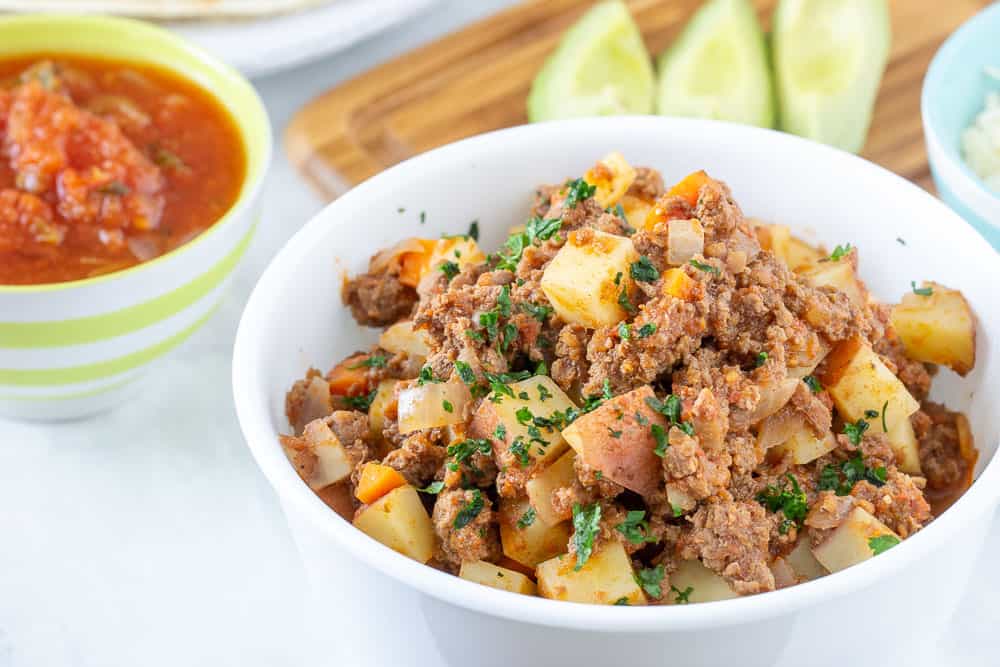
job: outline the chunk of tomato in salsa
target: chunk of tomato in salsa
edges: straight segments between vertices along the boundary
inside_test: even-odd
[[[0,62],[0,284],[33,284],[73,280],[118,270],[153,258],[186,242],[217,221],[235,201],[246,171],[243,145],[229,115],[207,92],[166,72],[124,63],[62,57],[58,60]]]

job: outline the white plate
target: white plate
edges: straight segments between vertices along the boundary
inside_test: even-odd
[[[249,76],[260,76],[311,61],[345,48],[404,20],[434,4],[438,0],[333,0],[328,4],[291,14],[253,20],[223,20],[203,22],[171,22],[166,25],[214,55],[236,67]]]

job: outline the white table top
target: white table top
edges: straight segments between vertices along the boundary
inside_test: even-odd
[[[257,470],[241,438],[230,398],[230,348],[241,310],[256,279],[276,251],[322,204],[298,178],[278,146],[264,192],[262,226],[221,311],[159,371],[159,377],[120,410],[85,422],[45,426],[0,422],[0,667],[70,666],[74,667],[243,666],[326,665],[303,632],[304,577],[273,492]],[[331,85],[506,4],[511,0],[448,0],[417,20],[322,62],[257,81],[278,139],[295,109]],[[1000,651],[1000,574],[994,564],[1000,548],[1000,520],[994,521],[990,545],[937,656],[928,656],[927,666],[984,667],[996,665]],[[329,605],[327,627],[335,633],[337,606]]]

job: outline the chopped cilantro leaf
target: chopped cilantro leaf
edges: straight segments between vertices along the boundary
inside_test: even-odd
[[[438,494],[442,490],[444,486],[444,482],[439,480],[432,482],[426,487],[418,490],[421,492],[431,494]]]
[[[915,281],[911,281],[911,287],[914,294],[921,296],[931,296],[933,293],[933,288],[929,286],[927,287],[922,287],[918,288],[915,283]]]
[[[521,529],[527,528],[533,524],[537,516],[535,508],[530,506],[517,521],[517,526]]]
[[[617,599],[613,604],[615,606],[630,606],[629,599],[625,596],[624,596]]]
[[[492,450],[489,440],[483,439],[467,439],[448,446],[446,452],[447,456],[453,458],[455,463],[460,463],[468,459],[477,452],[486,455],[490,454]]]
[[[771,512],[781,512],[786,517],[779,527],[779,533],[783,535],[787,533],[792,524],[800,527],[808,511],[807,498],[794,475],[788,473],[778,485],[767,485],[764,491],[757,494],[756,501],[764,506]],[[786,480],[790,481],[792,487],[787,489]]]
[[[518,337],[518,329],[516,325],[509,321],[502,329],[500,344],[500,352],[505,353],[510,346]]]
[[[466,503],[456,516],[453,523],[454,529],[462,529],[474,520],[479,514],[484,506],[484,502],[482,492],[478,489],[472,490],[472,499]]]
[[[478,242],[479,238],[479,226],[478,219],[471,221],[468,232],[468,236],[474,240]]]
[[[888,400],[886,400],[882,407],[881,414],[881,420],[882,424],[883,432],[888,432],[886,421],[886,415],[888,403]]]
[[[637,580],[645,593],[654,598],[659,598],[663,595],[662,587],[662,583],[664,576],[664,566],[661,564],[653,568],[640,569],[637,573]]]
[[[768,353],[765,351],[760,351],[756,357],[755,362],[755,367],[759,368],[764,365],[767,361],[769,357]]]
[[[631,336],[631,325],[625,322],[621,322],[618,327],[618,333],[621,340],[629,340]]]
[[[516,419],[519,423],[523,425],[531,422],[534,416],[531,411],[527,406],[523,406],[515,412]]]
[[[657,330],[657,325],[654,323],[648,323],[643,325],[639,328],[637,332],[636,337],[640,339],[648,337],[655,333]]]
[[[450,261],[445,261],[440,264],[438,268],[446,277],[449,282],[456,276],[457,276],[461,269],[457,263]]]
[[[716,267],[710,264],[704,263],[694,259],[690,259],[689,263],[696,268],[704,272],[707,272],[715,274],[719,274],[720,270]]]
[[[645,256],[641,256],[639,260],[630,264],[630,274],[633,279],[637,281],[653,283],[660,277],[659,272],[652,263],[649,258]]]
[[[485,339],[483,338],[482,334],[477,331],[473,329],[466,329],[464,333],[469,338],[478,342],[484,342]]]
[[[633,314],[638,311],[635,306],[630,300],[627,288],[623,287],[617,299],[618,304],[629,314]]]
[[[843,462],[838,466],[831,464],[824,467],[820,474],[817,487],[820,490],[833,490],[839,496],[849,495],[857,482],[864,480],[877,487],[883,486],[887,479],[887,469],[881,466],[873,469],[865,465],[861,454],[857,453],[850,459]]]
[[[469,364],[460,360],[455,360],[454,365],[462,382],[468,386],[470,386],[476,383],[476,375]]]
[[[623,534],[628,541],[633,544],[642,544],[648,542],[657,542],[658,538],[648,535],[649,524],[645,519],[645,510],[629,510],[624,521],[616,526],[616,530]]]
[[[621,438],[622,432],[622,430],[616,430],[609,427],[608,429],[610,437],[617,439]]]
[[[562,223],[562,218],[544,219],[537,217],[533,217],[526,222],[525,232],[531,240],[547,240],[560,230]]]
[[[426,213],[425,211],[421,211],[419,215],[419,218],[420,224],[424,224],[426,221]]]
[[[661,458],[665,457],[666,450],[669,445],[666,432],[664,428],[658,424],[652,424],[650,427],[652,434],[656,442],[654,453]]]
[[[670,590],[675,594],[674,604],[689,604],[690,602],[689,597],[694,591],[693,587],[689,586],[682,591],[676,587],[672,585]]]
[[[377,388],[365,395],[346,397],[342,400],[351,408],[364,412],[368,411],[378,391]]]
[[[568,209],[573,209],[581,201],[593,196],[596,190],[596,186],[591,185],[581,178],[578,178],[567,182],[568,193],[564,201],[564,207]]]
[[[829,261],[838,261],[848,254],[852,248],[851,244],[849,243],[842,246],[838,244],[834,250],[831,254],[827,259]]]
[[[868,545],[873,554],[877,556],[900,543],[900,539],[892,534],[887,534],[868,538]]]
[[[818,393],[822,391],[822,387],[819,381],[814,375],[808,375],[803,378],[803,382],[808,386],[812,393]]]
[[[423,366],[419,372],[417,384],[421,386],[427,383],[440,383],[444,381],[434,377],[432,368],[429,366]]]
[[[520,306],[522,310],[543,324],[554,311],[552,307],[546,305],[527,302],[522,302]]]
[[[593,551],[594,541],[599,529],[601,514],[601,504],[595,503],[585,506],[575,503],[572,511],[574,532],[571,539],[576,553],[576,563],[573,570],[578,572],[589,559]]]
[[[542,384],[540,383],[536,385],[539,395],[539,401],[543,402],[552,396],[551,392]]]
[[[509,285],[503,285],[497,298],[497,307],[499,315],[505,317],[509,317],[511,313],[511,308],[510,289]]]
[[[453,413],[454,409],[453,404],[446,399],[442,401],[442,408],[446,411],[444,412]]]
[[[844,423],[844,433],[852,444],[856,446],[860,444],[863,434],[869,429],[869,423],[863,419],[858,419],[855,423]]]
[[[675,518],[683,516],[683,508],[678,505],[671,504],[672,513]]]
[[[498,423],[494,431],[494,436],[497,440],[504,441],[507,433],[505,425],[502,423]]]
[[[351,370],[363,368],[384,368],[387,364],[387,357],[383,355],[371,355],[358,363],[348,367]]]
[[[521,468],[527,467],[531,462],[529,451],[529,445],[519,436],[518,436],[508,450],[516,457]]]

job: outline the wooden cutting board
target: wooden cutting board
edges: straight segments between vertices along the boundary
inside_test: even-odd
[[[322,196],[332,199],[363,180],[404,159],[446,143],[477,134],[526,122],[525,102],[532,80],[547,55],[554,49],[563,31],[593,3],[589,0],[532,0],[504,11],[382,65],[340,85],[309,103],[295,116],[286,131],[285,144],[289,159]],[[922,134],[919,100],[922,80],[933,54],[945,38],[988,0],[891,0],[893,39],[890,62],[883,78],[868,139],[862,155],[927,188],[932,187]],[[627,0],[651,52],[657,55],[670,44],[702,0]],[[776,0],[754,0],[766,30]]]

